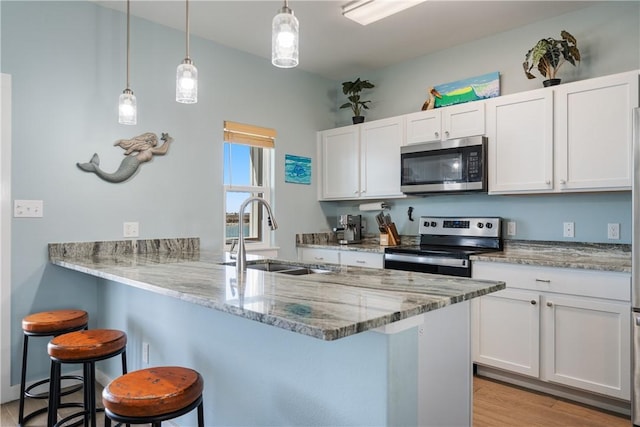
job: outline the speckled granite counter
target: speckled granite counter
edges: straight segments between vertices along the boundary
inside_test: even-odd
[[[235,267],[223,264],[230,261],[227,254],[197,251],[198,244],[189,240],[181,241],[168,239],[136,244],[126,242],[106,242],[51,244],[49,250],[51,264],[143,289],[324,340],[334,340],[378,327],[502,289],[505,283],[491,282],[399,271],[316,265],[332,271],[301,276],[292,276],[249,269],[243,283],[236,278]],[[253,262],[261,262],[257,256]]]
[[[504,252],[496,252],[471,256],[472,261],[485,261],[566,268],[570,268],[631,273],[631,245],[621,244],[609,244],[535,241],[516,241],[506,240]]]
[[[326,233],[308,233],[296,235],[296,247],[307,248],[330,249],[345,251],[369,252],[383,254],[386,246],[380,246],[379,236],[365,236],[361,243],[349,244],[338,244],[333,233],[324,232]],[[403,245],[413,245],[419,243],[419,237],[411,236],[401,236],[401,241]]]

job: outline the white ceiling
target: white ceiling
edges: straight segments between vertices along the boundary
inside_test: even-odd
[[[300,21],[300,61],[299,68],[335,80],[345,79],[396,63],[552,17],[596,4],[594,1],[480,1],[430,0],[368,26],[362,26],[343,17],[340,8],[351,0],[289,0],[289,6]],[[282,6],[284,1],[261,0],[257,1],[190,0],[190,30],[191,34],[271,60],[271,20]],[[132,0],[130,8],[133,15],[184,31],[185,25],[185,1]],[[126,1],[107,0],[94,3],[126,12]],[[197,65],[197,59],[192,50],[192,56]]]

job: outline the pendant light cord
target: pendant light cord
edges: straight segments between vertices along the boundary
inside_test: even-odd
[[[186,58],[190,60],[190,37],[189,18],[189,0],[186,0]]]
[[[129,64],[130,50],[130,0],[127,0],[127,49],[126,72],[126,87],[129,91],[130,87]]]

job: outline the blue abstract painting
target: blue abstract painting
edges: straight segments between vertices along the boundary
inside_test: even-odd
[[[311,158],[287,154],[285,154],[285,182],[300,184],[311,184]]]

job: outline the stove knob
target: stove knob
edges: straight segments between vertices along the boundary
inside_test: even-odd
[[[486,226],[489,230],[490,229],[493,227],[493,224],[489,222],[487,224],[486,222]]]
[[[430,225],[432,226],[430,227],[436,227],[437,225],[438,224],[434,221],[432,221]]]
[[[478,224],[477,222],[477,227],[481,229],[484,227],[484,224],[480,222]]]

